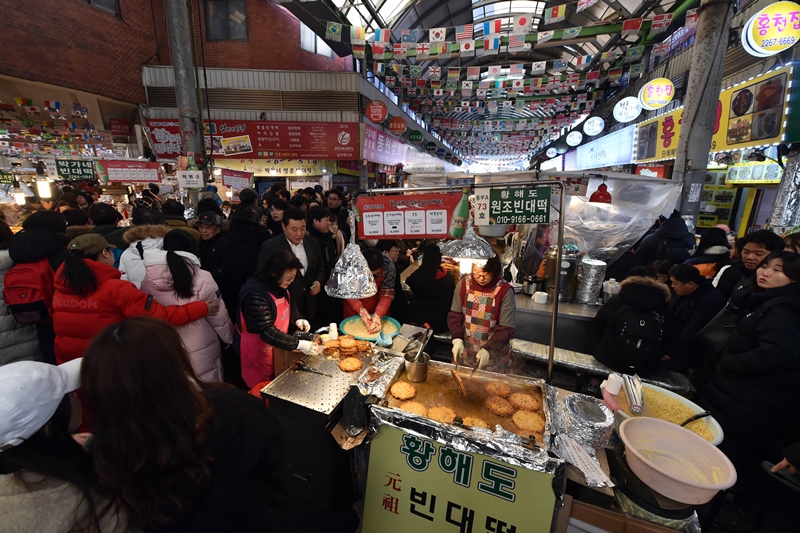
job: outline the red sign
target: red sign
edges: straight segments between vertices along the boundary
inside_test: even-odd
[[[156,162],[142,161],[131,161],[99,160],[96,165],[97,171],[101,181],[105,182],[144,183],[157,182],[161,181],[158,171],[160,164]]]
[[[411,147],[391,137],[371,126],[366,124],[363,153],[363,158],[370,162],[394,166],[405,164],[407,152]]]
[[[405,121],[402,117],[393,117],[388,124],[388,128],[391,133],[398,136],[403,134],[407,130],[407,125]]]
[[[462,196],[460,192],[451,193],[359,196],[355,202],[359,212],[358,229],[359,235],[366,239],[377,239],[390,238],[394,239],[437,238],[447,238],[450,233],[450,228],[455,208]]]
[[[664,178],[666,174],[666,166],[662,165],[640,165],[636,167],[636,174],[642,176],[649,177],[653,177]]]
[[[223,185],[229,187],[240,190],[250,187],[250,181],[252,173],[223,168],[221,169],[222,175],[222,181]]]
[[[386,105],[382,101],[378,100],[374,100],[366,107],[366,115],[369,120],[374,123],[381,123],[387,118],[388,114],[388,110]]]
[[[359,123],[317,122],[277,122],[234,120],[216,120],[206,124],[206,148],[216,158],[243,158],[335,160],[355,160],[359,158],[358,147]],[[182,155],[179,120],[175,119],[150,119],[147,123],[155,154],[161,158],[174,158]]]
[[[131,131],[131,127],[130,123],[127,119],[117,118],[110,118],[109,123],[112,136],[130,136]]]

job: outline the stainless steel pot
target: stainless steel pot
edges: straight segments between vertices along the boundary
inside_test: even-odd
[[[523,294],[530,296],[539,291],[543,291],[545,284],[545,280],[538,278],[534,276],[528,276],[523,279],[522,290]]]

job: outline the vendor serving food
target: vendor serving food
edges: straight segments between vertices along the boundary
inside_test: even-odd
[[[499,257],[495,256],[487,261],[482,268],[474,264],[470,275],[463,276],[457,284],[448,318],[448,324],[452,337],[454,362],[468,366],[500,373],[512,373],[510,341],[515,332],[515,310],[514,293],[510,285],[501,278],[502,269]]]
[[[394,287],[396,273],[392,260],[375,248],[369,248],[362,253],[366,259],[378,289],[377,293],[371,297],[359,299],[346,299],[343,306],[343,316],[348,317],[354,315],[359,315],[369,333],[377,333],[381,328],[381,318],[387,315],[395,295]]]

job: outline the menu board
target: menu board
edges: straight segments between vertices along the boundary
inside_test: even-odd
[[[359,196],[356,201],[358,230],[360,235],[367,239],[442,238],[456,236],[456,232],[450,226],[456,223],[454,215],[457,205],[463,196],[459,191],[453,193]],[[461,216],[460,223],[462,233],[465,219]]]
[[[698,219],[698,227],[713,227],[718,224],[729,224],[736,195],[736,190],[727,185],[726,176],[726,171],[708,171],[705,177],[701,194],[700,214],[702,217]]]
[[[101,160],[96,163],[98,176],[102,182],[144,183],[159,182],[160,178],[158,172],[160,165],[159,163],[146,161],[129,161]]]
[[[784,129],[784,105],[788,98],[790,67],[785,67],[757,77],[750,81],[722,91],[717,106],[717,116],[710,151],[717,152],[742,149],[781,142]],[[634,158],[637,163],[674,159],[682,125],[683,107],[637,125]]]
[[[727,171],[727,183],[731,185],[742,185],[746,186],[767,185],[775,185],[780,184],[783,174],[783,170],[777,163],[766,161],[764,162],[744,163],[730,166]]]
[[[223,185],[229,187],[240,190],[250,187],[251,173],[226,168],[222,168],[221,171]]]
[[[282,159],[310,159],[359,160],[358,140],[359,123],[318,122],[227,121],[219,120],[206,123],[205,147],[216,158],[239,158],[243,157]],[[180,125],[178,119],[152,119],[147,121],[154,152],[161,158],[174,158],[182,155]]]

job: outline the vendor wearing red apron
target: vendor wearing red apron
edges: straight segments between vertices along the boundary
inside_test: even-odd
[[[242,377],[248,387],[272,380],[274,376],[273,347],[288,350],[298,350],[307,355],[315,350],[312,343],[288,334],[291,323],[304,332],[310,329],[309,323],[299,315],[296,305],[292,302],[287,289],[303,265],[290,251],[278,250],[270,256],[261,272],[248,279],[242,288],[239,297],[240,304],[236,330],[239,353],[241,361]]]
[[[346,299],[343,306],[343,314],[345,318],[355,315],[360,315],[366,327],[369,332],[378,332],[381,327],[381,318],[387,315],[395,295],[394,289],[396,272],[392,260],[387,256],[375,248],[370,248],[364,251],[364,256],[373,275],[378,289],[377,293],[371,297],[360,299]]]
[[[513,288],[501,278],[502,269],[499,257],[495,256],[487,261],[483,267],[473,266],[470,274],[463,276],[457,284],[448,318],[448,324],[452,337],[454,362],[471,367],[499,373],[512,373],[510,342],[515,332],[515,305]]]

